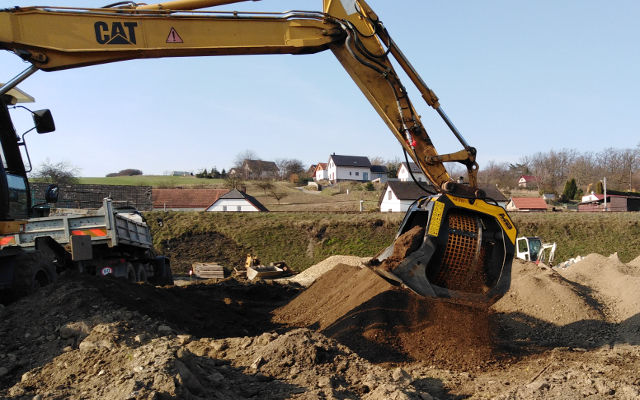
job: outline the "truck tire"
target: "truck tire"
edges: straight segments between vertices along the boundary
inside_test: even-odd
[[[137,280],[137,275],[134,267],[131,263],[127,263],[126,272],[126,280],[131,283],[135,283]]]
[[[17,256],[15,260],[14,278],[12,286],[12,292],[15,298],[26,296],[51,283],[55,282],[56,278],[55,266],[47,262],[38,252],[30,254],[22,254]]]
[[[146,269],[146,264],[136,264],[137,276],[137,282],[148,282],[147,274]]]

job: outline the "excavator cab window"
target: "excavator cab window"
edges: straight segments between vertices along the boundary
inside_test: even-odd
[[[529,261],[537,261],[538,259],[539,254],[542,247],[542,243],[540,239],[536,238],[529,238],[529,243],[531,260]]]
[[[28,218],[29,200],[26,181],[24,177],[8,173],[6,176],[7,180],[9,203],[9,215],[16,219]]]

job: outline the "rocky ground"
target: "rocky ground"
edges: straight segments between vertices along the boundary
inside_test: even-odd
[[[390,285],[369,270],[358,266],[362,259],[339,257],[328,259],[287,281],[251,283],[231,278],[220,282],[206,281],[184,286],[159,287],[83,276],[62,276],[59,282],[13,304],[0,307],[0,398],[13,399],[474,399],[640,399],[640,258],[624,265],[614,256],[591,255],[563,270],[515,260],[511,291],[487,311],[427,301]]]

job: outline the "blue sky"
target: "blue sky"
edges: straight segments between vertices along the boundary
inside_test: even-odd
[[[238,154],[250,149],[262,159],[297,158],[308,164],[326,161],[330,153],[401,159],[401,147],[330,52],[312,55],[230,56],[131,61],[56,72],[38,72],[19,86],[38,100],[33,108],[51,108],[58,130],[48,135],[27,135],[31,157],[36,167],[48,158],[52,162],[64,161],[80,169],[81,176],[100,176],[126,168],[139,168],[146,174],[161,174],[169,170],[229,169]],[[609,147],[630,148],[640,144],[639,124],[640,62],[640,2],[575,0],[483,1],[369,0],[370,4],[426,83],[438,94],[443,108],[471,145],[477,148],[480,167],[489,161],[516,162],[523,156],[565,148],[597,152]],[[458,144],[433,110],[426,106],[415,90],[409,93],[439,153],[459,150]],[[321,10],[321,0],[266,0],[219,7],[223,10],[282,11],[293,9]],[[12,53],[0,51],[1,81],[6,81],[28,66]],[[99,7],[108,1],[42,1],[38,4]],[[14,112],[18,130],[27,130],[29,122],[26,113]],[[28,4],[24,1],[1,0],[0,7]],[[402,77],[409,88],[409,78]]]

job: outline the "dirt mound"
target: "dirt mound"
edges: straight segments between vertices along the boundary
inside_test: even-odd
[[[163,242],[160,247],[160,252],[171,259],[172,270],[174,274],[178,273],[183,274],[188,272],[194,262],[216,262],[230,269],[236,266],[244,265],[246,255],[249,251],[245,248],[226,236],[217,232],[206,232],[208,233],[190,234]]]
[[[628,263],[629,266],[640,269],[640,256],[637,257]]]
[[[287,281],[299,284],[306,287],[310,286],[316,279],[339,264],[343,264],[355,266],[358,266],[371,259],[368,257],[346,256],[337,255],[329,257],[322,261],[306,269],[292,278],[288,278]]]
[[[638,292],[640,285],[640,270],[621,263],[616,254],[606,257],[596,254],[590,254],[582,260],[566,269],[559,269],[558,272],[566,279],[588,288],[593,291],[593,297],[601,303],[609,321],[614,322],[620,322],[632,317],[640,312],[640,296]]]
[[[295,326],[311,327],[345,344],[362,356],[375,362],[404,361],[408,359],[427,361],[458,368],[475,368],[494,360],[488,315],[485,310],[472,309],[452,304],[430,301],[392,285],[367,268],[339,265],[319,278],[313,285],[285,306],[275,311],[274,321]]]
[[[513,263],[511,287],[508,293],[491,307],[495,311],[501,313],[521,313],[545,322],[561,325],[565,325],[584,320],[605,320],[601,305],[591,296],[591,289],[565,279],[557,272],[546,266],[539,266],[533,263],[516,259]]]

